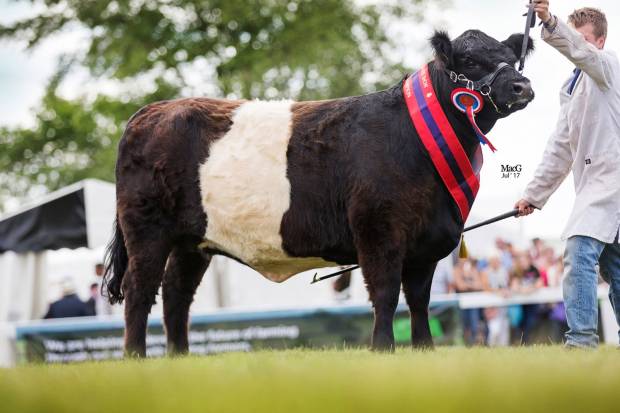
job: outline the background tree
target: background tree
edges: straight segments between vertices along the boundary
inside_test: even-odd
[[[0,193],[4,196],[22,196],[38,185],[53,189],[87,177],[113,180],[116,145],[126,121],[140,106],[153,101],[191,95],[204,95],[234,98],[264,98],[319,99],[365,93],[393,84],[405,73],[397,47],[407,39],[390,39],[388,26],[397,22],[420,23],[423,19],[425,6],[433,0],[398,0],[374,3],[350,0],[119,0],[113,1],[85,0],[21,0],[29,3],[46,5],[44,11],[0,28],[0,38],[27,42],[27,47],[33,49],[62,31],[73,30],[85,33],[84,47],[60,59],[56,73],[50,80],[39,108],[33,128],[0,128]],[[67,98],[58,92],[64,82],[69,82],[78,69],[86,69],[91,81],[77,97]]]

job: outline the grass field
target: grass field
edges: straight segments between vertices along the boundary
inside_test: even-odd
[[[433,352],[398,351],[394,354],[377,354],[364,350],[289,351],[227,354],[215,356],[63,365],[34,365],[0,371],[0,412],[148,412],[315,412],[399,412],[422,411],[565,412],[620,411],[620,350],[604,347],[596,351],[566,350],[559,347],[524,348],[490,349],[440,348]]]

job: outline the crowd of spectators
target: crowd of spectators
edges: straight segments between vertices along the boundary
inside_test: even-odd
[[[556,254],[553,248],[536,238],[532,240],[531,247],[525,250],[516,249],[512,244],[501,239],[497,239],[495,245],[496,251],[485,258],[459,258],[452,266],[449,258],[443,261],[437,268],[433,282],[432,294],[445,293],[488,292],[507,297],[517,294],[522,295],[532,294],[542,287],[560,287],[563,270],[561,257]],[[536,327],[544,322],[547,326],[546,340],[560,343],[567,328],[563,303],[544,304],[527,304],[485,308],[461,309],[461,318],[464,342],[468,345],[481,345],[498,346],[512,344],[531,344],[534,339],[533,334]]]
[[[95,277],[89,286],[89,298],[85,301],[79,298],[74,279],[68,276],[61,280],[60,285],[62,297],[50,304],[48,310],[44,316],[45,319],[104,315],[112,314],[111,306],[105,297],[102,296],[101,289],[101,285],[105,266],[101,263],[97,263],[94,268]]]
[[[496,239],[494,252],[483,258],[462,258],[454,259],[448,257],[439,263],[435,272],[431,291],[433,295],[454,293],[489,292],[505,297],[531,294],[543,287],[560,287],[563,270],[561,257],[556,254],[554,249],[537,238],[532,240],[530,248],[523,250],[516,249],[512,244],[501,239]],[[464,344],[471,345],[505,346],[511,344],[529,344],[534,341],[533,332],[543,322],[546,326],[545,339],[549,342],[561,342],[567,328],[563,302],[544,304],[525,304],[495,307],[461,309],[460,317]],[[63,297],[51,304],[45,318],[59,318],[111,314],[111,308],[100,289],[103,272],[103,265],[98,263],[95,267],[95,277],[90,287],[90,298],[86,301],[81,301],[70,278],[61,283]],[[348,273],[336,280],[333,286],[337,292],[347,292],[352,274]]]

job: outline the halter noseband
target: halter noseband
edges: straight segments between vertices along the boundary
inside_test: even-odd
[[[505,69],[511,69],[516,71],[512,66],[505,62],[501,62],[492,73],[486,75],[476,82],[469,79],[464,74],[459,74],[451,70],[445,69],[450,78],[453,83],[464,83],[466,88],[473,91],[477,91],[482,95],[488,98],[494,107],[497,113],[503,114],[499,109],[491,97],[492,85],[500,73]]]

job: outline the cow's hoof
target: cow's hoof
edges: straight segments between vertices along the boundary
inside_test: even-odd
[[[126,348],[124,352],[124,358],[129,359],[137,359],[146,358],[146,350],[144,349],[134,349]]]
[[[412,349],[416,351],[427,352],[434,351],[435,349],[434,345],[431,343],[413,343],[412,345]]]
[[[187,356],[190,352],[186,349],[181,349],[170,347],[168,347],[166,356],[172,358],[177,358]]]
[[[376,352],[393,353],[395,349],[395,345],[393,339],[391,340],[387,338],[375,338],[372,343],[371,350]]]

